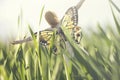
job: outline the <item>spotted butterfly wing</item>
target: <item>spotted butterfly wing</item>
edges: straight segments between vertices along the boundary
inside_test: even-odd
[[[75,41],[78,43],[80,43],[81,37],[82,39],[82,34],[81,29],[78,25],[77,27],[78,23],[78,11],[76,7],[74,6],[75,7],[70,7],[66,12],[62,20],[62,27],[65,27],[65,29],[69,29],[70,32],[72,37],[74,40]]]
[[[40,31],[39,34],[39,39],[41,44],[45,45],[49,45],[50,43],[54,32],[53,31],[49,31],[45,30],[46,31]],[[37,34],[36,32],[35,34]]]

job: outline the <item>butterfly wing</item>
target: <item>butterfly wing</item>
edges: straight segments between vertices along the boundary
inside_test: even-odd
[[[78,11],[76,7],[72,7],[68,9],[65,14],[62,20],[62,27],[65,27],[65,29],[69,30],[71,35],[75,42],[76,41],[77,43],[81,43],[80,42],[82,36],[81,29],[78,25]]]
[[[53,28],[52,31],[47,31],[49,30],[41,31],[40,34],[39,38],[40,37],[39,39],[41,44],[42,43],[44,45],[48,45],[48,47],[52,49],[53,52],[57,52],[61,51],[57,49],[60,49],[60,47],[63,49],[65,49],[65,45],[64,40],[65,39],[61,38],[60,34],[59,34],[57,29]],[[54,34],[55,34],[55,35],[54,36]],[[51,45],[53,46],[50,46]]]
[[[54,32],[55,31],[42,30],[44,31],[40,31],[39,34],[39,39],[41,44],[44,45],[49,45],[53,36]],[[37,35],[37,33],[34,34]]]
[[[49,45],[51,41],[54,31],[42,30],[44,31],[40,31],[39,34],[39,39],[41,44],[44,45]],[[13,41],[12,45],[13,44],[20,44],[26,42],[32,41],[32,37],[28,37],[28,38],[21,40]],[[37,37],[37,33],[38,32],[34,33],[35,37]]]

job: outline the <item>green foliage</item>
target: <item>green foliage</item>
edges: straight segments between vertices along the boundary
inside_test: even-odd
[[[69,43],[69,46],[65,46],[65,45],[64,41],[60,41],[60,36],[56,36],[55,31],[50,45],[49,47],[43,46],[39,43],[39,38],[37,41],[29,24],[29,30],[33,39],[33,43],[25,43],[17,45],[12,45],[10,44],[9,46],[2,43],[0,43],[0,80],[120,80],[120,67],[119,69],[120,63],[120,53],[119,55],[120,49],[120,37],[119,35],[120,31],[119,27],[119,22],[116,18],[114,11],[112,9],[112,12],[115,22],[118,33],[114,32],[111,27],[110,25],[106,26],[106,32],[102,29],[100,24],[97,25],[98,29],[98,31],[97,32],[91,31],[91,32],[90,36],[83,32],[83,37],[80,44],[77,44],[68,33],[69,33],[69,31],[65,31],[63,27],[62,29]],[[59,45],[57,45],[57,52],[53,52],[54,45],[56,44],[56,41],[59,41]],[[71,56],[69,52],[69,47],[71,47],[73,52],[74,52],[74,56]],[[42,7],[42,11],[43,13],[43,9]],[[42,14],[39,15],[42,16]],[[41,17],[40,20],[41,22]]]

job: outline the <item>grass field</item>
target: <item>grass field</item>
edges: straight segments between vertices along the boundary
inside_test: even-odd
[[[29,30],[33,38],[33,42],[16,45],[15,45],[0,43],[0,80],[120,80],[120,67],[119,69],[120,63],[120,17],[116,16],[114,10],[113,12],[113,8],[117,10],[119,14],[120,12],[120,11],[118,7],[110,0],[111,6],[111,10],[116,25],[115,29],[117,29],[117,33],[113,30],[111,25],[107,25],[105,30],[102,29],[100,24],[96,25],[98,30],[99,31],[95,32],[91,30],[89,35],[83,32],[83,36],[80,44],[76,44],[72,39],[68,33],[69,32],[63,30],[67,39],[71,46],[74,53],[74,57],[70,55],[69,48],[70,47],[58,47],[58,49],[56,53],[53,52],[53,48],[54,40],[56,35],[53,36],[53,41],[51,42],[51,46],[48,48],[41,45],[38,41],[34,39],[34,36],[32,31],[30,27]],[[65,45],[66,44],[59,42],[63,45]]]

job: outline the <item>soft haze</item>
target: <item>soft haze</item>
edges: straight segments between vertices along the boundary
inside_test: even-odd
[[[52,11],[53,11],[58,15],[59,19],[61,19],[67,9],[72,6],[76,5],[79,0],[0,0],[0,39],[5,40],[3,39],[7,40],[11,37],[18,37],[22,38],[24,37],[19,35],[22,35],[29,34],[28,27],[27,25],[30,24],[34,32],[35,31],[36,31],[44,29],[48,27],[50,27],[45,20],[44,17],[45,12],[49,10]],[[81,8],[79,10],[79,26],[81,26],[84,31],[88,28],[92,28],[95,29],[95,26],[97,22],[98,22],[104,25],[107,22],[114,24],[110,9],[109,5],[108,0],[86,0],[83,4]],[[45,5],[45,7],[44,11],[41,25],[39,26],[40,11],[43,5]],[[18,28],[18,16],[21,15],[22,15],[22,21]],[[91,27],[92,26],[94,27]]]

